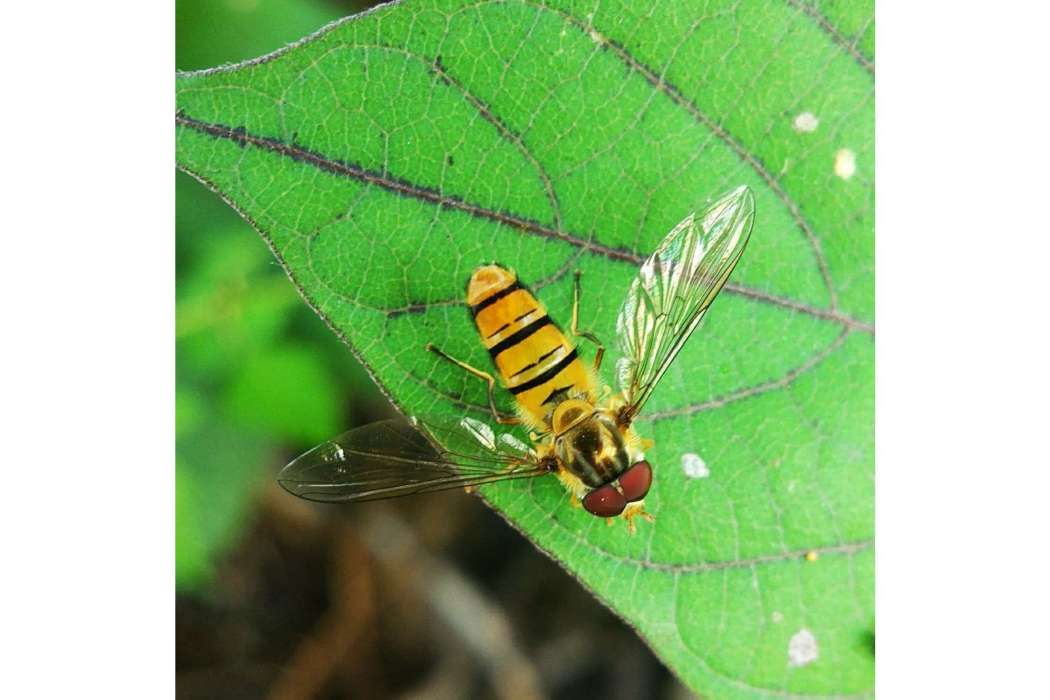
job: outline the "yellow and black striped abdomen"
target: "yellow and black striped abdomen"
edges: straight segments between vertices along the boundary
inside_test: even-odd
[[[525,410],[539,423],[546,423],[551,411],[559,401],[572,395],[594,395],[593,377],[577,356],[576,348],[547,315],[546,308],[525,288],[521,286],[515,273],[497,265],[487,265],[475,270],[468,285],[467,299],[481,337],[506,386]]]

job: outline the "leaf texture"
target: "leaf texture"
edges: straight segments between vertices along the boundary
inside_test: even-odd
[[[715,698],[869,697],[873,692],[874,81],[871,3],[533,1],[436,2],[408,0],[336,23],[288,49],[253,62],[177,77],[177,158],[180,167],[219,191],[267,240],[306,300],[351,347],[405,414],[486,416],[483,386],[422,349],[428,341],[479,367],[489,362],[461,299],[472,268],[495,260],[515,268],[564,326],[569,320],[573,269],[583,271],[581,322],[611,348],[603,379],[613,384],[617,311],[641,263],[673,226],[721,192],[746,184],[755,192],[755,227],[747,250],[725,289],[646,405],[637,428],[657,443],[646,455],[656,472],[647,507],[657,518],[633,536],[569,505],[567,495],[552,477],[483,486],[484,499],[635,627],[664,661],[696,692]]]

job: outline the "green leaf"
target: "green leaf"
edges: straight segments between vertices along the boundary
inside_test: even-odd
[[[708,199],[742,183],[755,190],[757,215],[751,242],[728,287],[649,402],[637,428],[657,443],[647,454],[657,473],[647,507],[657,518],[632,537],[571,506],[553,478],[483,488],[485,499],[636,628],[661,658],[701,695],[720,698],[870,696],[873,691],[873,72],[870,54],[871,3],[815,5],[805,2],[426,2],[387,5],[327,28],[291,49],[253,63],[178,77],[177,152],[180,166],[222,193],[264,235],[306,299],[362,358],[385,391],[407,414],[485,414],[483,385],[422,350],[428,341],[479,367],[489,363],[462,303],[464,283],[475,265],[494,260],[515,267],[564,324],[569,316],[572,269],[584,271],[582,324],[613,346],[616,310],[638,266],[673,225]]]

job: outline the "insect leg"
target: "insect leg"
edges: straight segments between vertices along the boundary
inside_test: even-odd
[[[491,374],[475,368],[463,362],[452,357],[432,344],[428,343],[425,348],[474,376],[488,383],[488,399],[490,410],[495,420],[501,424],[518,424],[522,421],[516,416],[509,416],[500,413],[496,406],[494,397],[495,383],[495,379]]]
[[[654,516],[646,511],[643,504],[639,502],[635,502],[629,504],[620,517],[626,520],[628,528],[629,534],[634,535],[636,532],[636,527],[634,521],[634,517],[639,517],[651,523],[656,521]]]
[[[575,270],[574,276],[573,300],[571,326],[571,333],[575,336],[582,337],[590,341],[595,344],[597,348],[593,366],[596,372],[600,367],[605,350],[604,346],[593,333],[578,329],[578,313],[580,298],[580,284],[581,270]]]

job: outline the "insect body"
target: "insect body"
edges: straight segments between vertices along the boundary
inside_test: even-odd
[[[504,415],[495,405],[496,378],[429,345],[428,349],[487,383],[491,423],[472,418],[413,418],[408,421],[385,421],[351,431],[317,447],[293,461],[280,473],[280,484],[296,495],[319,501],[362,501],[555,473],[585,510],[600,517],[623,516],[633,531],[632,517],[645,514],[643,501],[652,483],[653,471],[643,452],[653,444],[635,434],[632,422],[729,277],[744,250],[752,228],[755,205],[750,190],[742,186],[676,226],[643,265],[627,293],[616,321],[621,358],[617,365],[618,394],[597,380],[605,348],[594,335],[578,328],[580,277],[576,274],[570,330],[567,336],[511,270],[494,264],[476,268],[467,286],[467,302],[482,340],[503,383],[516,400],[517,415]],[[584,338],[597,345],[592,368],[585,366],[570,336]],[[531,427],[530,444],[501,424]]]
[[[541,451],[552,455],[560,467],[557,474],[588,512],[607,517],[623,514],[629,503],[641,503],[651,483],[651,468],[640,456],[639,442],[628,425],[619,425],[615,413],[599,410],[594,373],[579,359],[576,348],[551,319],[543,305],[522,285],[513,272],[495,264],[477,268],[468,284],[467,301],[482,339],[509,392],[515,396],[522,421],[554,439],[541,444]],[[572,334],[579,334],[574,313]],[[628,513],[641,512],[641,505],[636,505]],[[601,365],[598,354],[595,370]]]

